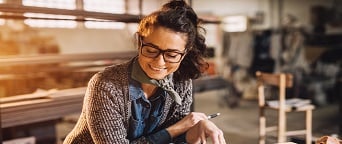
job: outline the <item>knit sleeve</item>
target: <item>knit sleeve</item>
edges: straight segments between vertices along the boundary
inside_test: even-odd
[[[192,81],[190,81],[192,80],[186,81],[176,84],[176,90],[180,95],[182,99],[182,105],[175,104],[169,109],[173,110],[169,112],[169,118],[166,120],[165,125],[166,123],[165,127],[168,127],[176,123],[186,116],[188,114],[191,112],[191,108],[190,110],[193,101],[192,90]],[[185,141],[185,134],[180,135],[180,136],[173,138],[172,142],[175,143],[184,143]]]
[[[149,143],[145,137],[138,138],[134,142],[130,142],[127,138],[128,130],[127,120],[127,116],[125,114],[127,108],[127,104],[124,98],[129,96],[123,91],[129,88],[120,81],[115,80],[111,81],[107,79],[104,79],[99,76],[98,78],[94,78],[89,82],[88,89],[86,95],[87,98],[86,103],[86,109],[85,113],[89,130],[94,143],[99,144],[127,144],[131,143],[140,144],[147,144]]]
[[[193,102],[193,88],[192,81],[190,80],[184,82],[182,88],[181,86],[182,96],[182,103],[181,107],[179,104],[177,109],[179,109],[178,113],[179,113],[177,117],[174,117],[174,119],[176,119],[178,121],[185,117],[185,116],[191,112],[191,106]],[[179,143],[186,143],[185,137],[185,133],[173,139],[173,142],[178,144]]]
[[[124,113],[122,107],[119,105],[123,103],[123,98],[118,95],[123,95],[122,91],[113,89],[112,84],[103,79],[99,76],[94,78],[89,82],[88,89],[86,93],[85,110],[87,124],[92,138],[94,143],[105,144],[111,144],[116,143],[125,144],[130,142],[126,139],[127,131],[124,125]]]

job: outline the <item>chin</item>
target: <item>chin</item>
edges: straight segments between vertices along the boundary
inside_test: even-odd
[[[163,79],[167,76],[165,75],[153,75],[148,77],[150,77],[150,78],[158,80]]]
[[[148,76],[153,79],[158,79],[156,80],[164,79],[168,74],[166,70],[160,71],[155,71],[151,69],[149,72]]]

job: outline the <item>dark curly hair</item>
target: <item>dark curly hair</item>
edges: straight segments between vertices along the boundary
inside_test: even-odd
[[[193,9],[183,0],[173,0],[163,5],[161,9],[150,14],[145,17],[140,21],[138,29],[137,34],[143,37],[151,33],[154,27],[159,26],[167,28],[172,30],[176,32],[180,32],[186,34],[187,38],[186,49],[187,53],[182,61],[178,70],[174,74],[175,80],[180,80],[195,79],[201,76],[201,72],[202,73],[209,67],[208,63],[204,59],[207,46],[206,47],[204,33],[205,35],[205,29],[200,26],[200,21]]]

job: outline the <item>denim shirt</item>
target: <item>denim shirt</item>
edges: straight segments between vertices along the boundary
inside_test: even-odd
[[[151,98],[147,99],[146,98],[140,85],[140,83],[130,78],[129,81],[129,90],[130,96],[133,100],[131,105],[132,111],[132,115],[130,118],[130,122],[129,126],[128,137],[127,137],[130,141],[140,137],[145,136],[150,142],[155,143],[159,143],[168,141],[171,141],[171,137],[165,128],[161,130],[157,128],[163,111],[163,107],[165,103],[166,92],[159,87],[156,92]]]

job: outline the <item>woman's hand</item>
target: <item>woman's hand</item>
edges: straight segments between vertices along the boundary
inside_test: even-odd
[[[167,130],[171,136],[171,137],[175,137],[181,134],[186,132],[187,131],[192,127],[198,123],[198,122],[202,120],[206,120],[207,118],[207,116],[203,113],[195,112],[191,112],[186,116],[175,124],[166,129]]]
[[[194,144],[206,144],[207,141],[206,140],[208,137],[211,138],[213,144],[226,144],[222,130],[219,129],[214,123],[209,120],[205,119],[200,121],[195,125],[188,130],[186,134],[186,139],[187,143]]]
[[[187,130],[196,124],[201,120],[205,120],[208,119],[206,115],[203,113],[195,112],[191,112],[191,113],[184,117],[183,119],[176,123],[176,124],[180,124],[178,125],[185,128],[187,128]]]

